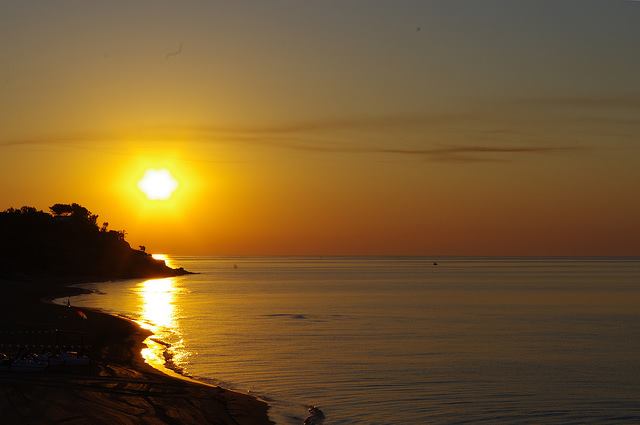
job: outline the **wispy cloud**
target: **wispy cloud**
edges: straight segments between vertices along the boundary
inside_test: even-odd
[[[519,99],[514,103],[527,106],[559,107],[584,108],[592,108],[614,110],[627,109],[640,109],[640,93],[638,94],[632,94],[616,96],[598,96],[594,95],[588,96],[550,96]]]
[[[473,114],[463,113],[451,113],[447,114],[411,114],[375,116],[343,117],[333,117],[311,120],[305,120],[277,123],[269,125],[206,125],[183,127],[185,126],[158,126],[153,130],[167,132],[176,132],[191,131],[224,135],[285,135],[307,133],[317,133],[343,131],[365,131],[390,130],[425,129],[435,126],[447,125],[477,119]]]
[[[291,141],[264,139],[246,139],[242,138],[235,140],[231,139],[224,142],[216,139],[215,143],[230,143],[238,141],[283,149],[324,154],[337,153],[360,155],[366,154],[373,155],[386,155],[419,158],[441,161],[460,162],[505,162],[513,160],[515,156],[530,155],[542,155],[582,150],[583,148],[576,146],[549,147],[531,146],[514,146],[468,145],[462,146],[444,145],[421,149],[411,148],[358,146],[338,144],[328,145]],[[52,144],[65,147],[82,149],[90,147],[94,150],[102,150],[101,147],[87,142],[94,141],[108,142],[110,139],[94,137],[90,139],[73,139],[69,138],[49,139],[29,139],[6,141],[0,142],[1,147],[37,145],[51,146]],[[119,153],[110,149],[111,153]]]
[[[417,115],[326,119],[284,123],[273,125],[253,125],[219,126],[211,125],[189,126],[165,126],[148,128],[144,131],[126,132],[128,141],[134,138],[140,142],[163,140],[167,142],[179,142],[189,140],[203,144],[248,144],[257,146],[323,154],[338,153],[358,155],[382,155],[440,161],[461,162],[503,162],[527,155],[546,155],[579,150],[579,146],[557,146],[550,144],[519,144],[510,139],[518,139],[517,131],[504,128],[478,130],[476,136],[457,136],[456,140],[469,140],[461,143],[440,143],[429,140],[442,131],[454,132],[461,123],[468,123],[477,119],[470,115],[445,115],[423,116]],[[47,137],[1,140],[0,147],[37,145],[76,148],[111,149],[117,146],[122,138],[116,133],[97,132]],[[411,143],[398,142],[407,134],[411,134]],[[486,140],[487,136],[500,141],[491,143]]]

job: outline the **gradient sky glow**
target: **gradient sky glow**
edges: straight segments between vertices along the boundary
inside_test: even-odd
[[[640,2],[618,0],[532,1],[259,1],[236,2],[2,1],[0,13],[0,209],[27,204],[45,209],[54,202],[80,202],[116,228],[126,228],[132,245],[145,244],[149,251],[183,254],[368,254],[457,255],[640,255]],[[137,182],[148,168],[169,168],[180,184],[172,200],[151,202],[137,190]]]

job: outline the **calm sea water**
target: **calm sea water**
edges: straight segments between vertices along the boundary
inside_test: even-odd
[[[172,344],[175,363],[196,378],[259,395],[272,405],[271,417],[280,424],[302,424],[308,404],[320,405],[327,417],[327,424],[536,423],[640,423],[640,261],[631,259],[444,259],[408,258],[226,258],[174,257],[168,262],[202,274],[167,279],[115,282],[87,285],[101,293],[72,298],[74,304],[101,308],[133,317],[154,331],[158,337]],[[144,355],[156,362],[161,346],[153,344]]]

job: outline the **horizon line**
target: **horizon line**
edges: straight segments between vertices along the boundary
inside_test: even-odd
[[[248,254],[244,255],[236,254],[179,254],[163,252],[152,253],[148,252],[151,254],[165,255],[173,257],[195,257],[218,258],[410,258],[433,259],[457,259],[461,258],[488,259],[631,259],[640,261],[640,254],[636,255],[450,255],[412,254]]]

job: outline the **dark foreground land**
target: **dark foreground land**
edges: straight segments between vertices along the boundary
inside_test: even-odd
[[[137,251],[126,242],[124,231],[109,230],[107,222],[98,227],[97,216],[78,204],[55,204],[46,212],[27,207],[0,212],[0,424],[195,424],[248,425],[269,424],[266,404],[249,396],[163,374],[145,363],[141,355],[144,340],[151,334],[128,320],[91,310],[51,304],[47,300],[67,296],[82,290],[66,286],[71,283],[118,279],[163,277],[189,274],[183,269],[173,269],[149,255],[142,245]]]
[[[3,293],[0,302],[0,350],[19,349],[44,350],[50,344],[71,345],[91,358],[90,366],[58,366],[39,371],[0,370],[0,423],[5,424],[231,424],[237,425],[269,424],[266,404],[249,396],[165,375],[146,364],[141,357],[142,341],[150,334],[132,322],[100,312],[82,309],[87,319],[82,318],[74,308],[46,303],[41,299],[63,296],[78,289],[27,282],[0,281]],[[55,328],[59,330],[55,341],[51,340]]]

